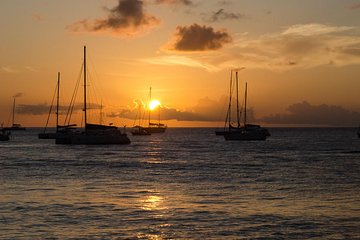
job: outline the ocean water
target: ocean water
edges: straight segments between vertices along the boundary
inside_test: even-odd
[[[226,142],[222,136],[215,136],[214,129],[202,128],[169,128],[165,134],[131,137],[132,144],[125,146],[73,146],[55,145],[53,140],[39,140],[36,135],[40,128],[14,133],[10,142],[0,142],[0,239],[236,239],[360,239],[360,140],[356,135],[356,128],[270,129],[272,135],[267,141],[253,142]]]

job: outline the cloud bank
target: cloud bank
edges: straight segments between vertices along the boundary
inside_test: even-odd
[[[312,125],[335,126],[358,126],[360,119],[360,113],[356,112],[352,112],[345,109],[339,106],[328,105],[324,104],[320,105],[312,105],[305,101],[304,102],[291,105],[287,108],[287,114],[280,114],[272,115],[262,118],[261,121],[266,123],[277,124],[291,124]]]
[[[273,71],[285,71],[295,69],[306,69],[321,66],[346,66],[360,63],[360,31],[359,27],[347,26],[334,26],[312,23],[314,24],[299,24],[290,26],[279,32],[271,33],[254,38],[245,33],[234,38],[230,37],[228,33],[220,34],[212,34],[217,32],[211,28],[206,27],[202,27],[196,24],[192,25],[194,27],[178,27],[175,37],[176,41],[171,42],[170,47],[177,55],[188,52],[195,51],[199,51],[199,54],[187,55],[187,63],[193,62],[192,67],[199,68],[205,66],[207,70],[211,71],[215,69],[219,70],[232,68],[240,66],[245,66],[249,69],[265,69]],[[219,53],[222,53],[216,55],[205,52],[208,47],[208,43],[212,46],[216,46]],[[153,64],[174,64],[174,62],[166,62],[163,55],[158,57],[160,61],[154,61]],[[220,49],[225,43],[229,43],[232,39],[232,43],[226,48]],[[192,41],[197,35],[201,35],[196,41]],[[170,61],[171,58],[168,52],[166,56]]]
[[[225,106],[228,100],[228,97],[224,96],[217,101],[210,99],[206,97],[199,100],[197,104],[185,110],[162,106],[160,109],[161,119],[164,120],[190,121],[219,122],[225,121],[226,113]],[[117,117],[136,120],[138,113],[138,108],[136,103],[135,106],[121,109],[108,115],[108,117]],[[253,109],[249,109],[248,113],[248,117],[249,121],[255,121]],[[156,119],[158,115],[158,112],[156,110],[153,114]],[[233,116],[235,116],[235,112],[232,112]]]
[[[189,26],[178,26],[174,35],[174,40],[168,45],[168,50],[187,52],[217,50],[221,48],[226,44],[231,42],[232,38],[229,33],[225,30],[221,30],[215,31],[212,27],[206,26],[201,26],[195,23]]]
[[[118,5],[111,9],[105,9],[109,15],[104,18],[92,20],[88,19],[81,20],[70,25],[66,28],[72,32],[87,32],[104,33],[108,32],[116,35],[127,36],[132,36],[155,26],[161,23],[159,19],[145,12],[144,7],[144,2],[141,0],[119,0]]]

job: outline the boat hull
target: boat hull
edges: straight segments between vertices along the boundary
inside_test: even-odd
[[[266,140],[267,137],[266,134],[259,132],[249,132],[243,131],[245,132],[228,132],[228,133],[224,135],[225,140],[230,140],[247,141],[261,141]]]
[[[39,133],[38,136],[39,139],[56,139],[56,138],[58,135],[58,133]]]
[[[166,131],[166,127],[148,127],[150,128],[145,128],[148,132],[152,134],[153,133],[164,133]]]
[[[68,133],[58,134],[55,139],[55,143],[58,144],[82,145],[100,145],[121,144],[130,144],[131,142],[127,135],[119,132],[117,133],[94,132],[70,132],[72,133]]]
[[[230,132],[228,131],[215,131],[215,134],[218,136],[223,136],[227,134],[228,133]]]
[[[132,135],[137,136],[148,136],[152,134],[148,131],[148,128],[146,128],[139,126],[135,126],[134,128],[133,126],[132,132],[131,130]]]
[[[0,135],[0,141],[9,141],[9,139],[10,139],[8,135]]]
[[[4,130],[15,131],[23,131],[27,129],[24,127],[8,127],[3,129],[6,129]]]
[[[237,128],[233,128],[229,131],[224,134],[224,138],[227,140],[252,141],[257,141],[266,140],[266,138],[270,136],[270,135],[269,131],[265,128],[258,126],[260,125],[256,125],[248,124],[250,125],[246,125],[246,127]]]

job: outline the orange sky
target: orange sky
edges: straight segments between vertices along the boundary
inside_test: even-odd
[[[81,69],[83,58],[83,45],[87,46],[88,52],[89,88],[90,101],[97,104],[103,103],[104,121],[114,123],[119,126],[132,126],[137,111],[136,102],[147,102],[149,97],[149,87],[152,86],[152,98],[161,101],[161,116],[169,126],[220,126],[225,116],[230,75],[230,69],[245,67],[239,74],[242,88],[245,81],[249,84],[249,104],[254,120],[266,126],[279,125],[323,125],[352,126],[360,124],[360,101],[359,97],[360,81],[360,0],[330,0],[308,1],[284,0],[273,1],[247,0],[81,0],[74,1],[23,0],[1,0],[0,5],[0,25],[2,32],[0,39],[0,123],[9,124],[13,97],[18,94],[16,122],[26,126],[44,126],[57,79],[57,72],[61,72],[61,103],[64,107],[68,105]],[[91,121],[99,121],[100,109],[96,109],[90,115]],[[76,121],[81,121],[81,111],[77,111]],[[76,102],[81,102],[81,91]]]

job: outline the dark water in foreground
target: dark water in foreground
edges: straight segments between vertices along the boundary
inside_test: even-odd
[[[356,135],[356,129],[271,129],[272,137],[263,142],[226,142],[223,137],[214,135],[213,129],[169,129],[165,134],[142,137],[132,137],[132,144],[127,146],[69,146],[55,145],[52,140],[40,140],[36,138],[37,130],[15,133],[11,142],[0,142],[0,239],[36,239],[51,238],[66,239],[70,238],[97,239],[299,239],[360,239],[360,140]]]

